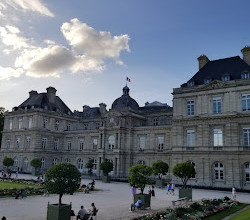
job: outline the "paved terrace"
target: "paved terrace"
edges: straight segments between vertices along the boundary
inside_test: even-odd
[[[72,202],[72,207],[76,214],[82,204],[86,209],[90,209],[90,205],[93,201],[99,210],[98,215],[98,220],[123,220],[135,216],[148,213],[150,211],[162,209],[173,205],[171,201],[177,199],[178,195],[173,196],[166,194],[166,189],[155,189],[156,197],[151,199],[151,210],[147,210],[130,212],[130,206],[132,199],[131,189],[127,183],[120,183],[114,182],[108,183],[104,183],[100,181],[96,181],[96,187],[99,191],[90,192],[89,194],[80,193],[76,193],[73,195],[64,195],[62,199],[63,203],[68,203]],[[24,199],[4,198],[0,199],[0,217],[6,216],[8,220],[46,220],[47,206],[48,202],[53,203],[58,203],[58,195],[50,195],[49,197],[39,196],[32,196]],[[221,198],[228,195],[231,199],[231,192],[217,191],[197,189],[193,189],[193,200],[199,200],[205,198]],[[250,203],[250,198],[249,193],[237,193],[237,201]],[[19,175],[19,178],[35,178],[29,175]],[[86,184],[92,181],[84,179],[81,182]],[[147,192],[147,187],[144,191]]]

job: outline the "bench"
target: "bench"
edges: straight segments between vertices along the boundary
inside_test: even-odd
[[[186,197],[182,197],[184,198],[180,198],[176,200],[172,201],[172,205],[175,206],[176,205],[180,205],[185,204],[188,200],[188,198]]]

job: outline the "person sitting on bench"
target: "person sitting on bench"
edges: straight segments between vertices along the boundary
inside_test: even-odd
[[[138,199],[136,203],[132,203],[131,206],[131,211],[135,210],[136,207],[139,208],[142,206],[142,202],[139,196]]]
[[[76,218],[76,220],[87,220],[89,216],[88,212],[84,209],[84,206],[81,206],[81,209],[80,209]]]

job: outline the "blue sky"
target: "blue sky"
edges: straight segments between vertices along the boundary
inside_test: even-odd
[[[0,8],[0,105],[10,110],[28,98],[28,92],[34,90],[45,92],[47,87],[52,86],[58,90],[57,95],[72,109],[81,110],[83,105],[96,106],[102,102],[106,103],[109,109],[114,100],[120,96],[127,76],[131,78],[130,89],[130,94],[142,107],[145,102],[158,101],[172,105],[172,90],[184,83],[196,73],[198,69],[197,57],[204,53],[211,60],[234,56],[242,56],[240,51],[245,45],[250,45],[249,13],[250,1],[211,0],[205,1],[191,0],[187,1],[153,0],[128,0],[124,1],[110,0],[73,0],[69,1],[63,0],[1,0]]]

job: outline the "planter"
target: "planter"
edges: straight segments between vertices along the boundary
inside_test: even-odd
[[[179,198],[183,198],[186,197],[189,199],[187,200],[192,200],[192,188],[179,188]]]
[[[142,201],[142,209],[148,208],[148,207],[150,208],[151,203],[151,199],[150,195],[146,194],[135,194],[134,197],[134,202],[135,204],[140,196],[140,200]]]
[[[102,179],[102,181],[106,183],[110,183],[110,178],[111,180],[110,176],[103,176]]]
[[[163,179],[157,179],[156,182],[156,186],[159,188],[165,188],[165,180]]]
[[[47,213],[47,220],[70,220],[71,216],[71,204],[61,204],[59,207],[59,204],[48,204]]]

